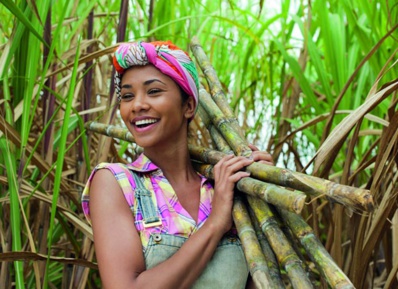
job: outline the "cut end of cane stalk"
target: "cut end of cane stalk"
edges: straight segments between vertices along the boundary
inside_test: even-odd
[[[296,214],[300,214],[306,202],[307,196],[303,193],[299,191],[294,191],[300,193],[300,195],[298,195],[294,203],[293,202],[293,207],[294,211]]]
[[[327,187],[327,195],[331,198],[344,205],[354,210],[354,212],[360,211],[364,211],[371,212],[374,210],[374,204],[373,197],[369,190],[358,188],[353,187],[345,185],[342,185],[330,182]]]

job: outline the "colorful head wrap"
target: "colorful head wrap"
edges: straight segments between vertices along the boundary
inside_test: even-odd
[[[113,63],[116,70],[115,77],[115,86],[117,98],[120,102],[121,96],[121,78],[126,69],[138,65],[142,66],[151,64],[161,71],[164,74],[172,78],[188,95],[193,97],[195,101],[195,108],[198,104],[198,97],[199,83],[198,74],[194,63],[188,54],[170,42],[160,41],[147,43],[145,42],[140,42],[122,43],[115,52],[113,59]]]

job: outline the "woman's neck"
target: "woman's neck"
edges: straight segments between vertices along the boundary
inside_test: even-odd
[[[161,169],[163,173],[170,183],[175,183],[190,182],[198,178],[198,176],[195,171],[192,165],[187,144],[176,144],[171,147],[159,149],[149,149],[151,148],[144,149],[144,154],[157,166]]]

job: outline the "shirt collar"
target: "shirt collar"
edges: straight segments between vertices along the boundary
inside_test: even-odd
[[[129,164],[127,164],[127,167],[132,170],[139,172],[143,172],[145,173],[157,171],[161,172],[160,168],[155,165],[149,158],[142,153],[135,161]],[[201,178],[201,185],[202,185],[209,180],[198,172],[197,173]]]
[[[138,172],[148,172],[155,171],[159,169],[149,158],[142,153],[135,161],[127,165],[128,168]]]

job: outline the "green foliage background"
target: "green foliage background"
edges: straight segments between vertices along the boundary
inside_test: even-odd
[[[357,288],[393,288],[397,285],[398,259],[397,217],[393,218],[397,208],[397,84],[398,5],[392,0],[235,1],[219,0],[168,0],[148,1],[140,0],[52,1],[0,0],[1,33],[0,38],[0,218],[0,288],[95,288],[100,285],[95,263],[91,230],[84,220],[79,203],[80,194],[91,168],[101,161],[135,157],[132,145],[84,131],[84,123],[91,120],[121,125],[117,114],[111,81],[111,54],[117,42],[137,40],[170,40],[189,52],[189,40],[196,35],[215,68],[248,139],[261,148],[270,151],[278,165],[326,178],[342,183],[371,189],[376,203],[376,211],[370,215],[354,214],[326,199],[313,200],[308,206],[304,215],[339,265],[344,269]],[[195,120],[194,128],[200,128],[199,120]],[[197,140],[207,146],[207,140]]]

